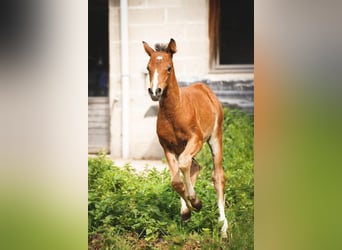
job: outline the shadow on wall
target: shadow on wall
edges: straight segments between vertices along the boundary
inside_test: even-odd
[[[150,106],[148,110],[146,112],[144,116],[144,118],[150,117],[154,117],[157,116],[158,112],[158,106],[156,105],[152,105],[154,106]]]
[[[150,160],[154,159],[157,160],[161,160],[164,156],[164,154],[162,148],[159,143],[159,141],[156,134],[155,134],[152,141],[150,142],[149,146],[146,147],[146,150],[143,155],[145,159],[150,159]]]
[[[164,154],[161,146],[160,145],[156,132],[155,132],[153,137],[149,144],[150,145],[146,147],[146,150],[143,155],[143,158],[148,159],[152,159],[161,160],[164,156]],[[153,105],[149,107],[145,113],[144,116],[145,120],[147,118],[156,117],[158,113],[158,109],[159,109],[158,105]]]

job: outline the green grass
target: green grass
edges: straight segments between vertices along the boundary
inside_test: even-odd
[[[218,214],[215,190],[211,180],[212,162],[209,147],[205,146],[196,158],[202,167],[195,189],[203,204],[202,210],[198,213],[193,213],[190,221],[186,223],[181,222],[180,213],[180,203],[178,194],[171,188],[169,172],[166,170],[159,173],[156,169],[137,174],[129,164],[124,168],[115,167],[113,162],[102,154],[95,158],[88,158],[88,219],[89,249],[245,249],[253,249],[254,208],[253,203],[254,196],[253,153],[253,131],[254,127],[252,118],[244,113],[225,109],[224,136],[224,157],[223,162],[226,178],[226,213],[229,223],[228,240],[224,241],[220,240],[220,226],[218,222]]]

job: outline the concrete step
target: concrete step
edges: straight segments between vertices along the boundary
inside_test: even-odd
[[[214,93],[220,98],[226,98],[224,97],[231,98],[241,99],[240,98],[251,100],[254,100],[254,91],[250,90],[240,91],[242,90],[214,90]]]
[[[232,90],[249,91],[247,90],[253,91],[254,89],[254,82],[251,80],[244,80],[246,81],[240,80],[242,81],[206,81],[205,83],[209,85],[214,91],[217,90]]]
[[[224,107],[228,107],[232,109],[238,109],[243,110],[251,114],[255,113],[254,112],[254,80],[236,80],[224,81],[226,80],[218,81],[205,80],[199,81],[206,83],[214,92],[217,96]],[[188,86],[192,84],[192,82],[181,82],[180,80],[179,85],[182,86]]]
[[[254,112],[254,102],[252,101],[238,99],[226,98],[219,98],[220,102],[222,103],[223,107],[228,107],[231,109],[239,109],[247,112],[251,114],[255,113]]]

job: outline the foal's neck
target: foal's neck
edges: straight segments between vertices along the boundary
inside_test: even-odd
[[[165,94],[162,98],[159,103],[160,109],[165,112],[171,111],[172,112],[173,111],[179,106],[180,102],[180,91],[176,78],[174,71],[175,70],[173,70],[170,77],[166,93]]]

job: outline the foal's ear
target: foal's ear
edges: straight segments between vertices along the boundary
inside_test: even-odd
[[[148,55],[151,56],[151,54],[155,51],[144,41],[142,42],[145,50]]]
[[[176,44],[175,40],[171,38],[166,50],[167,52],[171,54],[171,56],[177,51]]]

